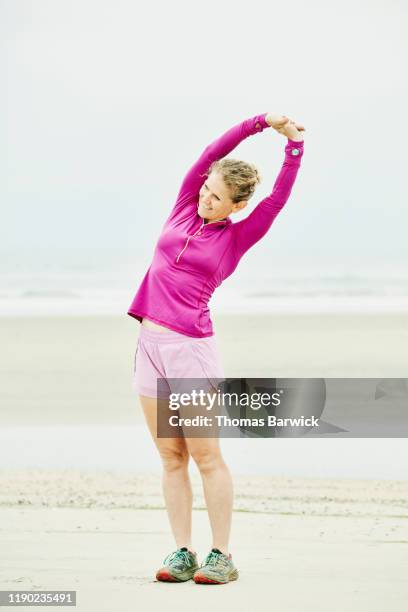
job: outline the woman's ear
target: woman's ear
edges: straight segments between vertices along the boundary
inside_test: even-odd
[[[244,200],[233,204],[233,211],[236,212],[246,207],[248,203],[248,201]]]

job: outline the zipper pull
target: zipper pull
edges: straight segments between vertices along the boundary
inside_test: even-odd
[[[189,236],[188,237],[185,245],[182,250],[179,254],[176,259],[176,262],[177,264],[182,254],[185,250],[188,244],[190,239],[195,236],[201,234],[201,231],[204,226],[204,220],[201,226],[193,235]]]

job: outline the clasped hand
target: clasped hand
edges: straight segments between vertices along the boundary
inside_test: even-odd
[[[295,122],[284,115],[280,115],[272,113],[268,113],[265,118],[265,119],[269,126],[275,129],[279,133],[283,135],[292,140],[303,141],[303,136],[302,132],[305,132],[305,127],[301,124]]]

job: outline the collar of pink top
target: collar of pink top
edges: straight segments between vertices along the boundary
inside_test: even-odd
[[[206,228],[210,228],[222,226],[226,226],[232,223],[231,219],[228,217],[225,219],[208,223],[206,223],[202,224],[203,229]],[[201,223],[204,221],[200,218],[201,219]]]

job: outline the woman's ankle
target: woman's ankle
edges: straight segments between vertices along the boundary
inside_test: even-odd
[[[193,554],[196,554],[196,552],[194,548],[193,548],[191,544],[183,544],[179,545],[175,544],[177,545],[177,549],[180,550],[181,548],[185,548],[190,552]]]

